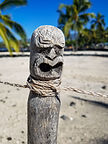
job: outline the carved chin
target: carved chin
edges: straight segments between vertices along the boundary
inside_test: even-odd
[[[35,67],[34,71],[37,78],[42,79],[40,80],[45,80],[56,79],[60,77],[61,75],[62,70],[63,66],[63,62],[59,62],[54,65],[53,66],[47,63],[43,62],[40,64],[38,65],[40,66]]]

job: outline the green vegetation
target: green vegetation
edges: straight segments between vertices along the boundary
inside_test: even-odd
[[[64,32],[66,40],[66,45],[69,46],[74,46],[75,49],[88,48],[88,47],[90,48],[93,46],[95,46],[100,43],[104,43],[108,42],[108,27],[106,27],[104,19],[104,16],[100,13],[97,14],[97,15],[93,13],[88,13],[88,8],[89,10],[91,6],[91,2],[88,0],[73,0],[73,4],[72,5],[60,4],[58,11],[59,12],[58,27]]]
[[[10,16],[8,15],[3,15],[2,12],[4,10],[11,7],[16,6],[21,6],[26,4],[28,2],[25,0],[5,0],[1,3],[0,4],[0,36],[3,40],[6,47],[10,53],[11,56],[12,54],[12,47],[17,53],[19,50],[19,42],[13,33],[13,31],[17,33],[15,34],[18,34],[20,37],[22,41],[22,43],[25,43],[26,41],[26,35],[22,27],[21,26],[21,25],[14,21],[12,21]]]

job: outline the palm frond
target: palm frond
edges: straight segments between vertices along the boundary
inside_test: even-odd
[[[61,14],[58,20],[58,24],[65,24],[65,20],[66,18],[64,14]]]
[[[86,14],[83,14],[79,16],[79,19],[85,22],[85,23],[89,21],[89,16],[86,12]]]
[[[70,18],[66,23],[64,27],[64,33],[67,38],[69,34],[69,30],[70,31],[72,26],[72,22]]]
[[[15,52],[19,52],[19,45],[18,41],[14,41],[10,39],[9,41],[11,48],[14,48]]]
[[[81,6],[80,4],[79,12],[83,12],[87,10],[87,9],[91,7],[91,3],[89,2],[84,2],[84,4],[83,2]]]
[[[2,39],[3,39],[5,44],[7,48],[10,53],[11,57],[12,55],[12,49],[13,47],[16,52],[19,52],[19,43],[17,39],[15,37],[10,30],[1,23],[0,24],[0,35]]]
[[[101,21],[104,26],[105,26],[105,22],[103,18]]]
[[[76,25],[76,29],[75,30],[79,32],[82,31],[83,27],[83,25],[84,21],[83,23],[80,19],[79,21],[77,21]]]
[[[17,6],[26,5],[27,4],[27,0],[5,0],[0,4],[0,8],[1,10],[6,9],[13,6]]]
[[[77,8],[77,10],[79,6],[79,2],[81,1],[77,0],[73,0],[73,6],[74,4]]]
[[[4,23],[11,28],[12,28],[13,21],[11,19],[8,15],[0,15],[0,21],[1,19],[3,23]]]
[[[21,37],[24,42],[26,41],[26,34],[24,30],[21,25],[15,22],[13,24],[13,28],[16,33]]]
[[[13,21],[9,18],[8,17],[7,15],[0,15],[0,18],[4,23],[5,24],[15,31],[22,39],[25,43],[26,39],[26,34],[24,30],[21,26],[21,25]]]
[[[67,7],[68,6],[64,4],[60,4],[59,6],[59,10],[60,10]]]
[[[95,16],[95,14],[93,13],[86,13],[79,15],[79,19],[83,21],[83,24],[85,24],[91,19],[89,18],[94,18]]]
[[[1,22],[0,25],[0,35],[2,39],[3,39],[5,44],[7,48],[10,53],[10,55],[12,55],[12,51],[8,38],[5,27]]]
[[[91,21],[92,24],[91,27],[99,30],[103,30],[105,25],[104,16],[100,13],[99,13],[94,17],[96,18]]]
[[[91,29],[95,29],[96,25],[94,22],[92,25],[91,23]]]
[[[5,27],[6,31],[9,41],[9,43],[12,49],[13,47],[15,51],[18,52],[19,52],[19,42],[18,41],[11,31],[7,28],[6,29]]]

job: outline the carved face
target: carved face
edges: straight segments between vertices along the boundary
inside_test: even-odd
[[[31,44],[30,49],[31,47],[30,60],[30,71],[31,75],[34,79],[47,80],[60,78],[62,70],[63,64],[63,54],[65,43],[64,36],[62,32],[62,31],[55,27],[51,26],[42,26],[40,27],[34,31],[34,32],[31,39]]]

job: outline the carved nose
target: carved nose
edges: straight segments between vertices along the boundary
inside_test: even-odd
[[[56,56],[57,55],[54,49],[53,47],[47,56],[47,58],[51,59],[52,61]]]

